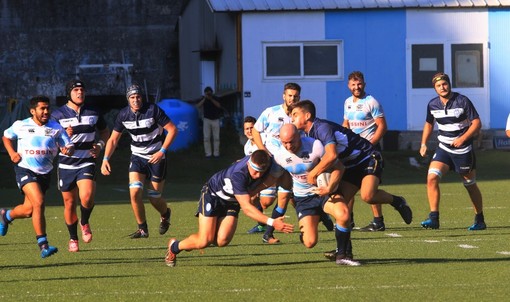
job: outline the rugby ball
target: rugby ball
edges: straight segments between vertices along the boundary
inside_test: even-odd
[[[330,182],[331,174],[330,172],[323,172],[317,176],[317,186],[320,187],[328,187]],[[337,190],[338,188],[338,186],[336,186],[333,191],[333,192]]]

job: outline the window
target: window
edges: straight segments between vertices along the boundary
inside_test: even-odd
[[[452,87],[467,88],[484,87],[483,78],[483,44],[453,44],[451,48],[452,56]]]
[[[432,76],[438,72],[445,72],[444,67],[443,44],[430,44],[422,45],[416,44],[412,46],[412,88],[431,88],[431,82]]]
[[[264,79],[293,78],[343,79],[343,57],[342,41],[328,41],[326,42],[306,42],[284,43],[264,43]]]

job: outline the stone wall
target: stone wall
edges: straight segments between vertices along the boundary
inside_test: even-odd
[[[176,29],[178,19],[184,0],[113,0],[81,1],[53,0],[0,0],[0,101],[3,105],[10,98],[24,100],[38,94],[44,94],[55,100],[57,96],[64,95],[65,82],[77,76],[86,82],[88,95],[124,95],[126,84],[134,81],[146,88],[148,94],[164,97],[179,97],[178,60],[178,33]],[[77,69],[78,65],[100,64],[99,68],[89,68]],[[118,63],[127,68],[111,67]]]

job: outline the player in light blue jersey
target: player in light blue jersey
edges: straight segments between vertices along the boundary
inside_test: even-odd
[[[289,110],[291,105],[299,101],[300,98],[301,88],[297,83],[285,83],[282,96],[283,100],[282,104],[266,108],[260,115],[252,130],[253,140],[259,149],[264,150],[272,154],[280,147],[279,132],[282,125],[290,123]],[[263,190],[260,194],[260,203],[263,209],[270,207],[275,202],[278,193],[278,201],[273,210],[271,217],[275,218],[284,216],[289,201],[291,197],[290,192],[274,187]],[[268,227],[265,232],[262,239],[264,243],[273,244],[280,243],[279,239],[275,238],[273,235],[274,228]],[[260,224],[250,230],[250,232],[261,227]]]
[[[342,126],[350,129],[355,133],[366,139],[375,146],[376,150],[381,151],[380,142],[387,130],[387,125],[382,105],[372,96],[365,92],[366,85],[363,74],[359,71],[354,71],[349,74],[348,79],[348,87],[352,95],[344,101],[344,120]],[[367,226],[360,228],[360,231],[385,231],[384,219],[382,211],[382,205],[378,204],[371,205],[373,216],[373,220]],[[349,207],[352,213],[354,202],[354,198],[349,201]]]
[[[53,168],[53,160],[59,151],[67,155],[72,155],[74,151],[74,146],[66,132],[57,122],[50,120],[50,99],[44,95],[31,98],[29,106],[32,117],[14,122],[12,126],[5,130],[2,140],[11,160],[15,165],[16,181],[24,197],[24,202],[10,210],[0,209],[0,236],[5,236],[8,230],[9,225],[14,219],[32,218],[32,222],[42,259],[48,257],[58,252],[57,248],[49,245],[46,232],[46,222],[44,213],[45,203],[45,194],[50,184],[50,173]],[[15,141],[17,142],[17,150],[14,149]]]
[[[318,243],[318,226],[323,212],[330,214],[336,219],[335,233],[338,255],[335,260],[338,265],[359,266],[359,262],[353,260],[350,238],[351,233],[349,209],[347,203],[339,193],[335,192],[344,168],[340,161],[336,160],[330,169],[331,177],[328,186],[318,187],[307,182],[307,175],[319,162],[324,153],[324,147],[320,141],[310,137],[301,137],[296,127],[292,124],[285,124],[280,131],[280,138],[282,145],[274,155],[276,162],[289,172],[293,180],[293,192],[296,211],[299,222],[300,240],[307,248],[312,248]]]

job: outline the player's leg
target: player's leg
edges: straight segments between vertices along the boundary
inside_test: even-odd
[[[230,243],[235,233],[237,227],[238,219],[238,215],[226,215],[228,216],[218,218],[217,227],[216,238],[214,244],[219,247],[224,247]]]
[[[149,235],[145,209],[142,198],[144,184],[146,179],[145,175],[138,172],[134,172],[130,171],[129,174],[129,183],[130,201],[132,208],[138,227],[137,231],[128,236],[134,239],[143,238],[147,238]]]
[[[440,227],[439,216],[440,194],[440,186],[439,186],[442,176],[446,174],[450,168],[446,163],[439,161],[434,160],[430,163],[428,171],[427,180],[427,196],[429,204],[430,210],[429,217],[421,223],[422,227],[427,228],[433,229],[437,229]]]
[[[94,179],[85,178],[77,181],[78,191],[79,189],[80,207],[80,211],[81,215],[80,222],[80,227],[82,234],[82,240],[86,243],[91,242],[92,238],[92,232],[90,226],[90,217],[95,205],[94,200],[95,195],[96,183]]]
[[[470,197],[474,210],[475,214],[474,223],[467,230],[485,230],[487,226],[486,225],[483,212],[483,201],[481,192],[479,188],[476,183],[476,170],[472,170],[469,174],[462,175],[464,185]]]
[[[337,264],[340,265],[357,266],[361,264],[353,259],[352,245],[350,243],[351,232],[350,211],[348,206],[342,196],[338,195],[333,195],[324,205],[324,211],[326,212],[335,218],[335,236],[337,245],[335,259]]]
[[[277,196],[277,203],[272,211],[271,218],[276,219],[285,215],[287,208],[289,202],[291,197],[291,192],[287,190],[282,188],[278,188]],[[275,244],[280,242],[280,240],[274,237],[274,230],[275,230],[273,226],[266,226],[266,230],[264,234],[262,239],[264,243],[271,244]]]
[[[168,231],[170,224],[171,210],[162,195],[164,188],[166,176],[166,160],[162,160],[156,164],[149,164],[148,168],[150,172],[150,180],[149,187],[147,191],[149,200],[154,208],[158,211],[160,215],[160,219],[159,232],[162,235]]]
[[[305,215],[299,219],[300,240],[306,248],[313,248],[317,244],[318,240],[318,225],[320,221],[320,215]]]

